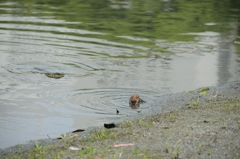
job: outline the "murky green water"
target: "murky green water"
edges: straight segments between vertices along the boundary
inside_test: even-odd
[[[187,90],[195,89],[204,86],[217,85],[231,81],[238,80],[240,76],[240,30],[240,4],[238,0],[218,0],[198,1],[176,0],[111,0],[103,1],[91,0],[87,1],[75,0],[50,0],[46,1],[38,0],[18,0],[6,1],[0,0],[0,7],[0,148],[6,147],[33,139],[47,138],[47,134],[53,138],[70,131],[80,128],[99,125],[109,121],[113,118],[127,116],[138,113],[137,111],[148,111],[152,106],[153,101],[162,95]],[[128,98],[136,91],[146,102],[137,110],[129,108]],[[116,116],[116,108],[121,112]]]

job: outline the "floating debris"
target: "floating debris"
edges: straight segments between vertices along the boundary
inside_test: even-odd
[[[59,79],[63,77],[64,77],[65,74],[64,73],[60,73],[56,72],[58,73],[44,73],[47,77],[52,78]]]
[[[116,110],[116,114],[119,114],[119,110],[117,108]]]

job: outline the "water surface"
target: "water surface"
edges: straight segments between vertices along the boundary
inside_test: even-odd
[[[240,5],[238,1],[209,1],[197,2],[161,0],[155,1],[141,1],[137,0],[127,1],[58,1],[54,0],[44,1],[34,0],[30,2],[26,0],[16,1],[0,1],[0,115],[0,148],[4,148],[12,145],[24,143],[29,140],[51,137],[57,137],[64,133],[80,128],[86,128],[90,126],[99,126],[116,118],[122,118],[150,110],[153,101],[162,95],[172,93],[195,89],[203,86],[218,85],[231,81],[239,80],[240,74],[239,60],[240,48],[240,37],[239,26]],[[138,93],[146,102],[137,109],[130,109],[128,99],[134,93]],[[120,114],[116,115],[116,109],[120,110]]]

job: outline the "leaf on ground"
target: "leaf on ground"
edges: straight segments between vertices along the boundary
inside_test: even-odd
[[[200,92],[201,95],[204,95],[208,92],[205,91]]]
[[[126,144],[115,144],[114,147],[118,147],[127,146],[134,146],[134,144],[133,143],[130,143]]]
[[[70,145],[69,150],[74,150],[75,151],[80,150],[82,149],[77,147],[71,146]]]
[[[206,94],[209,89],[210,91],[209,87],[204,87],[206,88],[202,88],[202,89],[198,91],[201,95],[205,95]]]
[[[210,90],[210,88],[208,87],[204,87],[206,88],[202,88],[202,89],[198,91],[201,92],[202,92]]]
[[[68,137],[69,138],[73,138],[79,136],[76,134],[73,135]]]
[[[78,129],[74,131],[71,133],[81,132],[86,130],[83,129]]]
[[[113,123],[108,124],[104,123],[104,127],[107,129],[115,128],[117,126]]]

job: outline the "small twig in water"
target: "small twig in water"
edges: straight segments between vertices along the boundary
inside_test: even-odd
[[[52,138],[48,135],[47,135],[50,140]]]

